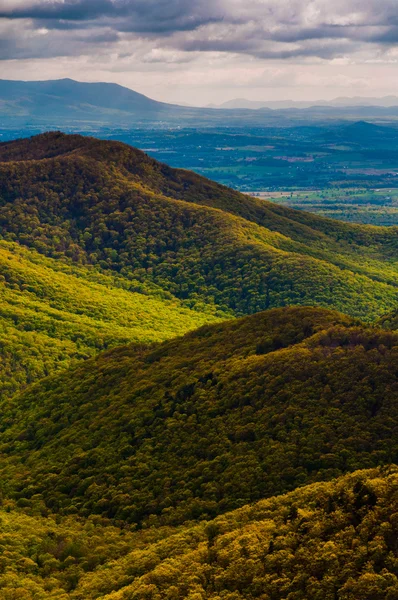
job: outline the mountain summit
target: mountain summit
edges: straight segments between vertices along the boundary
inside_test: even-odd
[[[186,111],[186,108],[155,101],[142,94],[117,84],[100,82],[96,83],[79,82],[71,79],[61,79],[44,81],[24,81],[0,80],[0,94],[1,108],[3,117],[16,118],[59,120],[70,122],[72,120],[95,120],[99,122],[109,119],[116,121],[131,118],[144,119],[148,117],[156,118],[163,113],[175,111]]]
[[[213,307],[225,313],[240,315],[289,304],[331,306],[342,311],[368,320],[392,311],[397,305],[396,229],[345,224],[286,208],[235,192],[191,172],[171,168],[124,144],[75,135],[70,136],[55,132],[0,145],[0,220],[5,240],[18,242],[52,258],[61,258],[156,286],[192,307]]]

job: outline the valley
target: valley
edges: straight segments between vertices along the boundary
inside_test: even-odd
[[[247,192],[248,194],[300,210],[308,211],[326,217],[354,223],[387,226],[398,226],[398,190],[394,188],[379,188],[375,189],[363,188],[354,188],[340,189],[327,188],[322,190],[306,190],[278,192],[260,191]]]
[[[0,81],[0,100],[3,108],[0,117],[0,140],[5,141],[58,129],[71,134],[78,133],[113,141],[121,141],[141,149],[152,157],[173,167],[193,171],[231,188],[244,192],[278,193],[282,190],[294,195],[286,200],[287,205],[344,221],[385,226],[398,225],[396,197],[398,170],[398,144],[397,107],[393,98],[384,106],[344,104],[263,108],[199,108],[162,103],[118,85],[99,83],[89,84],[67,79],[37,82]]]
[[[53,132],[0,144],[0,536],[0,600],[77,600],[100,598],[111,600],[320,600],[393,600],[398,593],[396,560],[397,446],[398,271],[396,227],[348,223],[287,206],[286,201],[315,202],[320,190],[278,197],[276,202],[231,189],[191,171],[173,168],[119,141]],[[370,192],[345,188],[345,200],[368,201]],[[336,191],[321,192],[334,203]]]

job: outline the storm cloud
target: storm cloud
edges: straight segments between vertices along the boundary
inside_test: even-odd
[[[249,55],[261,59],[273,58],[286,59],[311,57],[326,59],[350,55],[368,46],[380,53],[398,43],[398,12],[396,0],[333,0],[215,0],[32,0],[0,0],[0,24],[4,32],[1,38],[0,59],[65,56],[101,51],[101,47],[118,52],[118,44],[123,43],[123,53],[130,43],[133,52],[139,40],[149,40],[155,48],[173,49],[183,54],[193,52],[217,52]]]
[[[88,81],[114,81],[166,102],[219,103],[237,96],[253,99],[319,99],[351,94],[376,95],[398,94],[398,4],[396,0],[0,0],[0,78],[41,79],[67,77]]]

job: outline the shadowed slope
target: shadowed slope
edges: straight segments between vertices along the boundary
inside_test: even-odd
[[[347,471],[397,460],[398,447],[395,432],[398,422],[396,371],[398,352],[398,334],[366,328],[335,312],[308,308],[277,309],[242,319],[203,328],[152,349],[129,347],[116,349],[84,363],[65,374],[44,380],[19,397],[2,405],[1,442],[1,480],[4,493],[28,502],[41,497],[52,511],[94,513],[131,522],[179,523],[187,519],[213,516],[262,497],[280,493],[307,482],[334,477]]]

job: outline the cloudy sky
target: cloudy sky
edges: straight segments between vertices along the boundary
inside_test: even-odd
[[[329,99],[342,95],[379,96],[398,93],[398,0],[0,0],[0,77],[12,79],[49,79],[67,77],[87,81],[114,81],[160,100],[204,105],[211,102],[219,103],[239,96],[254,100],[283,99]]]

